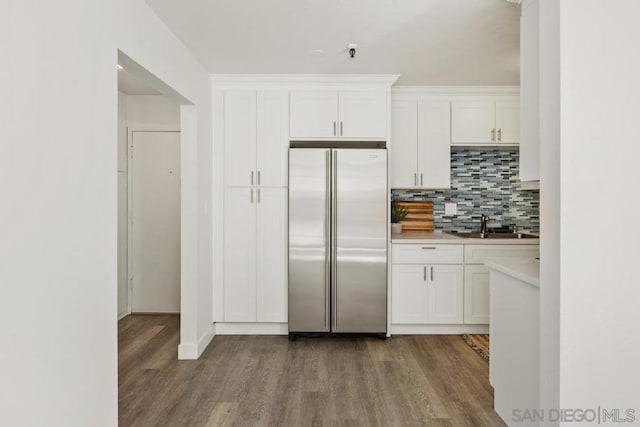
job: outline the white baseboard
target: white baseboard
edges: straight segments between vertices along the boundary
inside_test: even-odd
[[[122,319],[132,313],[128,312],[124,312],[119,314],[118,315],[118,321]]]
[[[247,323],[225,322],[218,322],[214,324],[216,335],[288,335],[288,323]]]
[[[391,326],[391,335],[449,335],[472,334],[489,334],[489,325],[415,325],[393,324]]]
[[[209,330],[203,334],[200,338],[197,343],[183,343],[179,344],[178,349],[178,360],[195,360],[199,358],[211,342],[215,335],[215,329],[213,325],[212,325]]]

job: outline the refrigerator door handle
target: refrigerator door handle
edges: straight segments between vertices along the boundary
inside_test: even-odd
[[[331,260],[332,278],[331,282],[332,314],[332,331],[335,332],[337,328],[337,151],[334,149],[332,153],[331,194]]]
[[[330,249],[331,235],[331,220],[332,216],[331,207],[331,154],[331,150],[327,150],[325,159],[326,175],[325,213],[324,232],[326,241],[325,246],[326,247],[325,254],[325,326],[327,330],[330,330],[331,303],[330,302],[331,294],[330,290],[331,286],[331,259],[332,257],[329,251]]]

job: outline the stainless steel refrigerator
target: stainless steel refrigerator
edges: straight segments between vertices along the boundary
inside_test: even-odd
[[[295,338],[298,333],[350,333],[385,334],[387,330],[387,154],[385,149],[353,148],[328,149],[322,148],[289,148],[289,324],[290,338]]]

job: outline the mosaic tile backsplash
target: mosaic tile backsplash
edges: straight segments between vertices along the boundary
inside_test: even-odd
[[[424,190],[392,190],[392,200],[425,200],[434,202],[434,227],[446,231],[480,231],[480,214],[489,216],[489,226],[516,225],[521,230],[539,234],[539,192],[535,190],[521,190],[519,178],[519,153],[517,149],[485,149],[451,148],[451,189],[434,191]],[[453,216],[445,216],[445,203],[456,203],[458,215]]]

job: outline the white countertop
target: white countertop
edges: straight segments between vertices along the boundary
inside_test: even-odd
[[[489,268],[492,269],[512,277],[536,287],[540,287],[539,276],[539,260],[533,259],[517,259],[509,259],[488,261],[484,264]]]
[[[491,245],[495,244],[524,245],[535,245],[539,244],[539,239],[535,238],[517,239],[519,238],[501,238],[497,239],[485,238],[487,239],[460,237],[444,233],[440,231],[430,233],[404,233],[391,235],[391,242],[395,244],[474,244]]]

